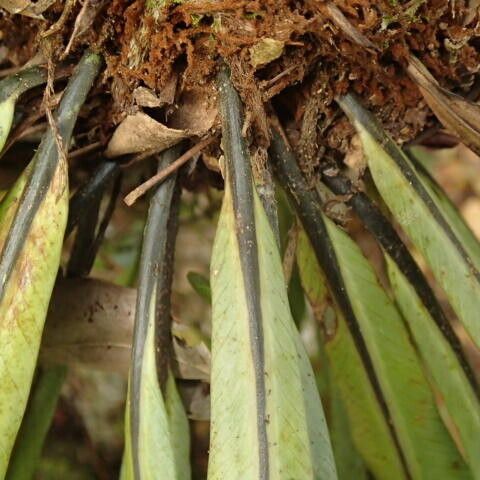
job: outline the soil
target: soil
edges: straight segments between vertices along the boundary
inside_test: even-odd
[[[3,63],[5,69],[25,64],[48,40],[55,62],[74,62],[87,46],[104,52],[106,67],[97,95],[102,94],[103,115],[88,123],[93,136],[105,143],[124,116],[137,110],[132,92],[139,86],[146,86],[157,94],[176,81],[174,102],[148,112],[166,123],[185,92],[193,91],[209,98],[215,99],[215,75],[222,58],[231,68],[233,80],[246,106],[245,132],[249,137],[255,159],[264,163],[269,142],[268,117],[275,113],[283,124],[292,143],[298,147],[300,162],[305,173],[312,173],[324,154],[337,159],[349,150],[353,129],[335,104],[334,97],[349,90],[357,92],[382,121],[386,129],[400,142],[409,141],[435,122],[418,89],[405,72],[406,57],[411,53],[417,56],[444,87],[464,95],[472,89],[480,63],[478,46],[479,20],[477,13],[466,1],[437,0],[400,2],[396,0],[336,0],[334,4],[343,15],[351,31],[362,34],[375,47],[362,46],[333,20],[327,3],[313,0],[242,0],[199,1],[129,0],[90,0],[90,4],[97,9],[91,27],[70,41],[75,23],[82,13],[80,3],[76,3],[57,32],[44,38],[44,33],[61,18],[64,2],[59,1],[44,13],[45,20],[0,14],[0,35],[5,48]],[[252,60],[266,40],[277,47],[276,56],[262,65]],[[61,58],[69,41],[73,45],[66,60]]]

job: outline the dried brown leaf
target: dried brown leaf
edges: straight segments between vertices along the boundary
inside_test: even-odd
[[[412,55],[409,60],[407,71],[409,75],[418,86],[428,105],[445,127],[457,135],[462,142],[476,153],[480,155],[480,105],[469,101],[461,96],[452,93],[441,87],[436,80],[419,60]]]
[[[126,375],[129,369],[131,358],[131,350],[136,298],[136,290],[107,283],[102,281],[90,279],[69,279],[57,282],[49,309],[40,355],[40,360],[45,364],[80,365],[97,370],[117,372]],[[174,322],[172,329],[174,340],[174,347],[176,370],[175,374],[180,378],[208,382],[210,374],[210,352],[204,343],[198,340],[188,327]]]
[[[179,106],[169,117],[169,125],[177,129],[188,130],[192,135],[202,136],[213,127],[218,114],[215,95],[215,91],[207,92],[203,89],[198,88],[189,90],[184,92],[178,102]]]
[[[64,54],[65,57],[70,51],[75,40],[83,34],[90,28],[99,12],[106,3],[106,0],[85,0],[80,11],[76,18],[73,30],[66,48]]]
[[[186,408],[187,414],[190,419],[200,421],[210,421],[210,395],[208,385],[200,382],[186,382],[180,384],[179,392],[184,404]]]
[[[210,366],[211,354],[205,344],[200,342],[190,341],[183,335],[185,329],[182,325],[178,324],[174,329],[173,343],[175,356],[175,373],[179,378],[209,382],[210,376]]]
[[[162,107],[165,103],[150,89],[144,86],[140,86],[135,89],[133,93],[133,97],[137,105],[141,107],[155,108]]]
[[[191,132],[167,127],[141,111],[135,114],[127,116],[117,128],[112,137],[107,147],[106,156],[110,158],[128,154],[146,152],[146,151],[159,152],[171,147],[192,134]]]
[[[467,5],[463,20],[463,25],[465,26],[469,24],[476,18],[479,16],[480,2],[479,0],[468,0]]]
[[[355,43],[367,49],[378,50],[378,47],[375,45],[364,35],[350,23],[341,10],[333,3],[330,2],[325,4],[325,9],[327,14],[330,18],[343,32],[346,35]]]
[[[144,86],[139,86],[134,90],[133,95],[135,101],[137,105],[142,107],[157,108],[167,105],[171,105],[174,103],[178,80],[178,76],[174,72],[159,93],[157,93],[150,89]]]
[[[37,2],[33,2],[29,0],[0,0],[0,8],[4,9],[8,12],[12,14],[19,14],[35,18],[41,18],[41,14],[51,6],[56,0],[38,0]]]
[[[50,305],[40,355],[41,360],[47,363],[79,364],[107,371],[128,372],[131,355],[131,341],[135,310],[136,290],[120,287],[100,281],[83,279],[79,280],[74,279],[57,282]]]

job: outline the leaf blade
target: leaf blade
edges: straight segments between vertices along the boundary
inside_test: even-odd
[[[265,370],[267,378],[267,390],[271,392],[266,411],[270,418],[267,428],[271,478],[283,478],[279,472],[284,471],[293,478],[334,478],[334,469],[319,399],[305,352],[301,345],[288,308],[288,299],[282,279],[282,270],[275,240],[260,202],[255,195],[255,211],[258,231],[257,236],[259,252],[260,286],[262,293],[262,304],[265,350]],[[259,465],[251,462],[251,451],[258,446],[255,426],[248,425],[239,419],[251,418],[255,409],[255,393],[251,389],[253,369],[248,342],[240,340],[248,337],[247,319],[249,314],[245,300],[240,300],[244,293],[238,250],[234,233],[233,206],[227,189],[212,257],[213,330],[212,341],[212,429],[211,460],[209,466],[209,478],[244,478],[257,477]],[[238,445],[232,445],[230,430],[248,446],[243,452],[237,452]],[[316,428],[314,432],[295,434],[287,422],[304,427]],[[233,400],[225,406],[230,389],[231,397],[239,399],[249,391],[249,399],[242,402],[241,407]],[[307,437],[315,440],[315,454],[308,452],[310,441]],[[293,403],[285,397],[284,385],[289,385],[289,395],[295,399]],[[291,436],[287,444],[279,431],[290,432]],[[328,465],[311,464],[314,458]],[[302,389],[308,389],[307,398],[303,398]],[[233,371],[225,372],[225,366],[230,364]],[[229,447],[236,453],[232,457],[228,454]],[[290,364],[299,356],[298,366]],[[239,415],[227,420],[227,416],[233,416],[232,411]],[[316,420],[307,422],[310,414]],[[242,472],[243,477],[239,477],[233,472]],[[242,291],[235,300],[235,291]],[[235,270],[236,274],[231,276],[231,270]]]
[[[4,288],[4,293],[0,303],[0,317],[2,321],[0,332],[1,357],[0,364],[0,378],[3,386],[0,395],[0,405],[2,412],[0,419],[0,472],[5,472],[10,452],[25,409],[37,357],[44,322],[59,263],[68,206],[68,190],[65,183],[66,177],[66,164],[59,165],[51,185],[32,223],[29,234],[18,257],[13,270]],[[4,200],[7,209],[4,213],[11,221],[26,180],[22,177]],[[10,222],[4,222],[1,229],[10,228]],[[7,235],[0,233],[0,246]]]
[[[34,158],[1,203],[0,212],[1,223],[0,230],[0,317],[2,321],[0,328],[0,380],[4,387],[0,391],[0,477],[5,475],[11,450],[25,409],[36,363],[43,327],[51,294],[60,262],[60,258],[68,211],[68,166],[65,158],[60,158],[51,128],[45,135]],[[64,142],[69,142],[78,113],[100,68],[101,58],[97,55],[86,52],[69,82],[56,115],[59,131]],[[2,90],[1,95],[14,96],[40,78],[35,74],[30,78],[31,71],[24,71],[26,77],[16,76],[10,86],[13,91]]]

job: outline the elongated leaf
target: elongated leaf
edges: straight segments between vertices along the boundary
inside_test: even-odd
[[[344,316],[375,392],[378,401],[391,426],[391,432],[401,453],[408,476],[412,478],[472,478],[440,418],[433,395],[414,347],[399,313],[379,283],[372,268],[352,239],[325,216],[320,207],[320,201],[316,192],[308,189],[292,154],[285,146],[281,136],[274,132],[272,144],[272,157],[280,180],[288,189],[302,223],[315,251],[315,255],[327,276],[331,291]]]
[[[66,362],[60,361],[54,366],[48,366],[41,369],[34,383],[20,429],[9,464],[7,474],[8,479],[29,480],[33,477],[37,469],[44,442],[54,415],[55,409],[67,371]],[[76,346],[67,338],[83,327],[93,321],[92,315],[100,310],[105,313],[105,304],[98,301],[98,297],[93,310],[91,305],[87,312],[74,308],[71,304],[60,313],[61,319],[56,326],[51,326],[50,331],[55,331],[61,343],[68,343],[71,349]],[[70,254],[69,265],[74,263],[83,275],[87,275],[96,252],[99,238],[108,224],[108,220],[103,220],[96,238],[83,235],[83,231],[76,238]],[[80,295],[76,295],[70,290],[61,298],[65,301],[86,301],[85,289],[81,289]],[[115,302],[115,327],[109,331],[117,333],[119,316],[120,312],[118,308],[119,299],[107,295],[103,298]],[[97,198],[101,197],[101,190],[99,195],[93,195],[89,203],[86,198],[82,198],[84,213],[92,209],[91,203],[98,205]],[[91,327],[95,329],[94,344],[89,346],[93,348],[98,347],[98,336],[102,326],[97,324]],[[90,351],[83,353],[96,369],[99,365],[98,358],[94,358]],[[45,355],[45,340],[48,330],[42,334],[43,352]],[[110,352],[110,344],[104,346],[104,350]],[[125,336],[120,335],[121,341],[125,342]],[[70,201],[70,206],[75,206],[75,202]],[[49,315],[51,318],[52,312],[49,306]],[[50,305],[56,302],[51,298]],[[72,213],[70,208],[69,221]],[[47,327],[50,322],[47,318]],[[58,332],[58,327],[63,331]],[[82,284],[88,286],[88,282]],[[98,286],[103,284],[96,282]],[[95,176],[94,181],[99,179]],[[68,225],[66,233],[68,236]],[[118,360],[115,365],[118,366]]]
[[[67,213],[68,199],[68,191],[66,183],[66,164],[59,165],[51,185],[33,221],[28,235],[7,281],[3,287],[3,296],[0,301],[0,381],[3,386],[0,393],[0,476],[5,473],[9,457],[25,408],[36,362],[42,330],[52,289],[59,265],[61,248]],[[2,202],[2,221],[0,233],[0,246],[4,246],[11,223],[27,179],[23,175]]]
[[[297,250],[297,259],[302,283],[314,311],[323,316],[323,328],[325,332],[325,346],[334,383],[340,394],[349,418],[350,429],[355,445],[372,473],[380,480],[406,479],[406,477],[395,441],[391,434],[387,421],[369,379],[367,372],[343,317],[337,307],[328,307],[329,296],[324,275],[319,266],[305,233],[300,232]],[[326,308],[330,308],[330,315],[324,315]],[[337,467],[340,473],[342,468],[337,461]]]
[[[132,400],[131,390],[127,402],[127,407],[125,447],[121,478],[126,480],[135,479],[153,480],[159,478],[186,480],[190,478],[189,448],[189,431],[187,417],[175,385],[175,380],[171,371],[168,372],[168,378],[163,393],[159,384],[156,365],[153,321],[147,337],[142,367],[141,392],[139,398]],[[133,430],[131,422],[132,401],[139,402],[134,406],[139,410],[140,416],[137,433],[137,444],[133,443]],[[135,470],[133,448],[137,448],[138,468],[137,474]],[[155,306],[152,302],[151,313],[151,319],[155,314]]]
[[[372,269],[362,255],[358,247],[348,236],[332,223],[327,220],[326,224],[335,249],[348,294],[350,298],[388,406],[396,431],[410,471],[414,478],[470,478],[460,456],[443,425],[435,406],[434,398],[399,314],[379,284]]]
[[[44,441],[49,429],[55,410],[60,392],[66,373],[66,367],[51,367],[41,371],[35,383],[26,414],[23,419],[22,423],[9,464],[6,479],[11,480],[28,480],[33,478],[39,462]]]
[[[312,257],[314,265],[313,269],[307,263],[309,255],[312,255],[311,248],[307,250],[301,247],[304,241],[308,242],[303,231],[298,233],[302,236],[296,244],[297,250],[301,258],[297,257],[311,274],[307,274],[305,285],[312,290],[311,303],[314,314],[313,318],[318,341],[315,352],[311,356],[314,367],[318,389],[325,408],[326,417],[339,480],[349,480],[353,478],[360,480],[367,480],[368,476],[367,466],[355,445],[352,435],[349,417],[337,384],[332,372],[325,346],[328,335],[327,324],[335,324],[336,320],[326,286],[323,277],[319,283],[319,278],[314,275],[319,270],[314,257]],[[302,287],[302,280],[299,272],[300,287]],[[310,333],[313,325],[308,325]],[[310,322],[311,318],[307,318],[307,322]],[[319,295],[315,296],[316,291]],[[321,287],[317,288],[320,283]]]
[[[288,305],[288,300],[277,243],[262,205],[253,186],[249,162],[241,132],[240,101],[230,82],[226,73],[222,72],[220,78],[220,101],[223,123],[223,143],[227,166],[226,188],[212,255],[211,278],[213,304],[212,321],[211,434],[208,479],[336,479],[335,467],[322,408],[312,369],[295,327]]]
[[[186,480],[190,478],[188,421],[175,385],[171,364],[171,325],[170,298],[173,267],[173,252],[177,227],[177,215],[176,174],[160,185],[152,198],[143,240],[133,342],[132,363],[127,407],[125,440],[126,444],[122,469],[122,479],[147,480],[161,478],[176,480]],[[177,153],[176,149],[165,152],[159,167],[163,168],[174,159]]]
[[[10,454],[25,408],[36,362],[44,322],[49,301],[59,264],[68,206],[68,177],[66,160],[59,157],[54,133],[48,130],[31,164],[3,200],[0,210],[0,381],[2,385],[0,392],[0,477],[4,477]],[[56,116],[59,131],[64,143],[68,144],[78,112],[100,67],[100,59],[97,55],[86,54],[74,74],[66,90]]]
[[[438,282],[443,288],[452,306],[476,345],[480,347],[480,274],[477,267],[477,261],[473,260],[466,248],[458,237],[448,218],[444,214],[409,159],[381,129],[370,114],[366,112],[352,95],[347,95],[339,102],[349,115],[360,135],[368,161],[369,167],[379,192],[396,219],[429,264]]]
[[[265,387],[269,394],[265,401],[270,474],[267,478],[336,478],[320,402],[309,363],[294,326],[289,309],[276,243],[259,200],[255,197],[255,216],[257,233],[264,350]],[[249,321],[250,317],[240,262],[231,194],[229,187],[226,192],[212,258],[213,325],[212,344],[213,361],[212,372],[212,433],[209,478],[262,478],[259,472],[259,461],[255,454],[261,447],[256,425],[258,416],[256,404],[259,400],[255,391],[255,378],[250,343]]]
[[[324,176],[323,181],[330,186],[337,195],[348,195],[347,204],[352,207],[355,212],[366,227],[375,237],[385,252],[396,264],[408,283],[413,286],[416,294],[448,343],[473,388],[477,391],[478,387],[474,374],[464,354],[461,343],[450,322],[446,317],[433,291],[428,282],[394,227],[375,204],[363,192],[355,190],[347,179],[339,174],[335,176]]]
[[[390,257],[386,255],[389,274],[398,304],[409,327],[422,359],[428,370],[434,387],[438,392],[440,400],[444,404],[453,424],[450,428],[453,436],[470,465],[475,478],[480,477],[480,458],[478,454],[480,446],[480,404],[455,355],[437,327],[412,287]]]
[[[0,153],[4,146],[11,128],[14,115],[16,101],[21,94],[30,89],[45,82],[46,76],[45,70],[35,67],[20,72],[15,75],[8,77],[0,82]]]

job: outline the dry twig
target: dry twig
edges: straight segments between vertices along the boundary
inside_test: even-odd
[[[124,198],[124,202],[129,206],[133,205],[137,199],[144,195],[151,188],[161,182],[202,150],[209,145],[215,140],[215,137],[208,137],[198,143],[182,155],[170,165],[137,187]]]

